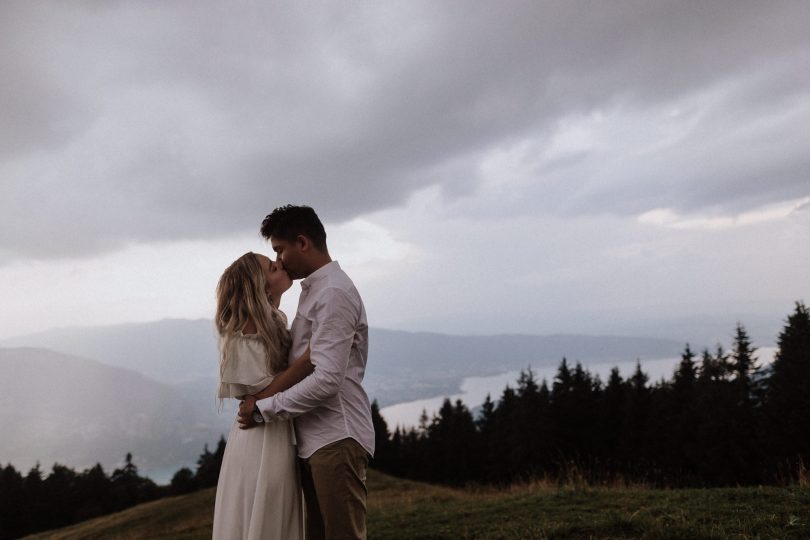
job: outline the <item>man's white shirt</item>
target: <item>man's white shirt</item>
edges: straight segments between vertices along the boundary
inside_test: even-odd
[[[322,267],[302,281],[297,313],[291,328],[292,340],[289,363],[301,356],[309,345],[314,372],[296,385],[271,397],[257,402],[257,407],[266,421],[295,418],[299,457],[308,458],[319,449],[329,444],[349,437],[354,439],[372,456],[374,452],[374,429],[372,424],[369,400],[362,386],[368,351],[368,327],[364,305],[353,283],[334,260]]]

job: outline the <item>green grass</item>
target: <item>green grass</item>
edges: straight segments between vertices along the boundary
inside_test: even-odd
[[[485,489],[457,490],[398,479],[371,470],[369,476],[369,504],[368,527],[369,539],[622,539],[626,538],[667,539],[721,538],[744,539],[810,539],[810,488],[753,487],[747,488],[665,490],[636,487],[601,488],[572,486],[561,487],[542,483],[526,484],[503,490]],[[214,492],[210,489],[188,495],[152,502],[122,512],[30,538],[81,539],[103,538],[126,539],[196,539],[211,538]]]
[[[91,539],[170,539],[185,540],[211,538],[215,490],[211,488],[187,495],[162,499],[134,507],[123,511],[80,523],[66,528],[26,537],[26,539],[59,539],[68,540]]]

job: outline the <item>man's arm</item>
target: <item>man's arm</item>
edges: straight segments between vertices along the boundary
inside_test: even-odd
[[[265,420],[292,418],[310,411],[338,393],[345,377],[356,328],[360,314],[359,307],[344,290],[334,288],[324,290],[313,309],[313,331],[310,342],[310,360],[314,368],[313,374],[285,391],[263,400],[257,401],[257,405]]]
[[[257,400],[266,398],[291,387],[302,380],[313,372],[313,366],[310,360],[310,348],[308,347],[304,354],[297,359],[286,369],[276,375],[268,386],[255,394],[246,396],[239,406],[239,423],[242,428],[249,428],[256,424],[252,417]]]
[[[310,347],[286,369],[277,374],[266,388],[252,395],[257,400],[264,399],[282,391],[286,390],[299,382],[312,373],[314,368],[310,360]]]

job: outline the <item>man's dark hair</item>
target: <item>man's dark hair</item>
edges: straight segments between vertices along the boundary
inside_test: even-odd
[[[264,238],[268,240],[272,236],[292,242],[300,235],[304,235],[311,240],[315,247],[322,251],[326,251],[326,232],[320,220],[314,210],[308,206],[286,205],[275,209],[272,213],[266,216],[261,225],[260,232]]]

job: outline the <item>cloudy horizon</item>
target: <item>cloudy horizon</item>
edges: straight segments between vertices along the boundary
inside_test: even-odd
[[[3,301],[0,339],[55,327],[212,316],[214,284],[222,270],[243,251],[270,251],[257,232],[263,215],[288,202],[313,205],[326,224],[331,255],[347,269],[363,295],[372,327],[463,334],[526,333],[624,334],[707,340],[729,337],[737,321],[753,326],[762,345],[768,345],[797,300],[810,300],[810,132],[810,3],[798,2],[659,2],[439,2],[222,4],[213,2],[5,2],[0,6],[5,80],[0,89],[4,113],[0,130],[0,297]],[[294,310],[296,288],[284,299],[284,308]]]

